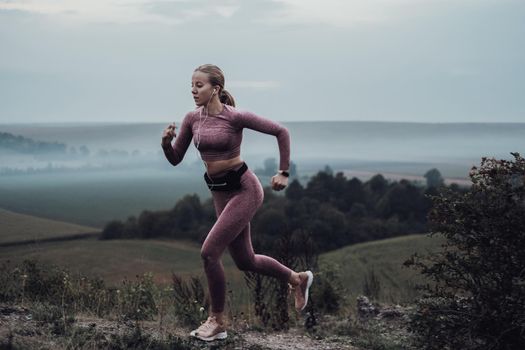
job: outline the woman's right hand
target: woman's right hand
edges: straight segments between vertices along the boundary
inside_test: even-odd
[[[163,130],[162,137],[162,144],[164,144],[171,143],[172,139],[176,136],[176,127],[175,123],[171,123]]]

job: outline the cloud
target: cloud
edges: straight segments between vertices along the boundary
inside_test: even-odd
[[[126,6],[126,2],[117,0],[101,1],[97,0],[19,0],[18,1],[0,2],[0,9],[7,10],[15,10],[47,15],[57,16],[65,19],[104,22],[132,22],[145,19],[144,14],[139,12],[137,6]]]
[[[431,5],[443,6],[444,7],[470,3],[473,4],[492,3],[496,3],[498,0],[325,0],[321,1],[317,0],[271,0],[275,3],[281,4],[280,9],[276,14],[265,18],[261,21],[273,24],[290,24],[294,23],[305,24],[310,24],[314,23],[340,27],[349,27],[359,24],[367,23],[368,24],[381,23],[390,20],[416,15],[420,12],[425,10],[432,9]]]
[[[226,84],[226,90],[230,85],[231,87],[240,88],[265,89],[272,89],[277,88],[281,85],[280,82],[276,81],[270,81],[272,80],[265,81],[243,80],[234,80],[232,81],[228,81]]]
[[[395,3],[399,3],[401,0],[393,0],[389,1],[381,0],[368,0],[364,1],[348,0],[325,0],[322,2],[315,0],[272,0],[283,5],[281,10],[275,17],[267,19],[275,23],[321,23],[339,26],[346,26],[358,22],[375,22],[384,21],[388,17],[389,8]]]
[[[382,23],[389,20],[417,15],[418,12],[432,9],[432,5],[443,6],[473,3],[479,4],[495,2],[500,0],[322,0],[251,0],[247,1],[237,0],[0,0],[0,10],[17,10],[49,15],[59,16],[67,20],[98,22],[133,23],[138,22],[155,22],[171,24],[180,24],[201,19],[231,19],[237,14],[240,21],[247,19],[265,25],[318,24],[340,27],[349,27],[359,24],[367,24]]]
[[[322,1],[316,0],[251,0],[247,3],[240,0],[0,0],[0,10],[16,10],[58,16],[67,19],[94,22],[111,22],[122,23],[145,22],[182,23],[203,18],[231,18],[243,8],[249,9],[249,15],[254,21],[269,25],[301,23],[319,23],[337,26],[347,26],[365,22],[367,23],[382,22],[390,18],[394,18],[401,13],[408,13],[418,6],[439,2],[447,2],[453,0],[326,0]],[[474,0],[461,0],[465,2]]]
[[[251,0],[247,1],[237,0],[0,0],[0,10],[16,10],[56,16],[77,21],[129,23],[140,22],[156,22],[172,24],[179,24],[204,18],[209,19],[218,18],[229,19],[238,13],[240,21],[247,18],[264,25],[320,24],[338,27],[348,27],[364,23],[373,24],[414,15],[421,11],[433,8],[429,5],[445,6],[449,5],[495,3],[503,0],[322,0]]]
[[[57,16],[67,20],[77,20],[91,22],[107,22],[124,23],[147,22],[157,22],[175,24],[182,23],[208,16],[218,16],[222,18],[228,18],[234,15],[240,6],[240,0],[223,0],[217,1],[195,0],[80,0],[0,0],[0,10],[15,10],[47,15]]]
[[[240,8],[240,0],[222,0],[218,1],[196,0],[158,1],[147,1],[143,0],[141,7],[145,12],[157,15],[166,19],[175,19],[181,22],[185,22],[201,18],[210,17],[216,17],[228,19],[234,15]]]

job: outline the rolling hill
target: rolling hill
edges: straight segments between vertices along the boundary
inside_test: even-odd
[[[117,285],[125,278],[132,279],[136,276],[148,272],[152,272],[156,283],[170,283],[172,272],[185,276],[196,275],[205,281],[200,254],[200,247],[197,243],[172,240],[98,240],[94,234],[83,238],[72,240],[68,238],[72,235],[90,232],[91,228],[52,220],[47,220],[1,210],[0,217],[5,224],[2,229],[2,242],[26,240],[26,244],[0,247],[0,262],[9,260],[15,263],[28,258],[33,258],[67,267],[70,271],[103,278],[109,285]],[[439,249],[443,239],[437,236],[431,238],[427,235],[410,235],[348,246],[320,255],[319,260],[319,270],[313,273],[322,274],[330,266],[335,267],[340,276],[344,288],[351,301],[358,295],[363,294],[363,285],[365,278],[370,278],[372,270],[378,280],[380,287],[377,299],[382,301],[397,302],[409,302],[418,294],[414,287],[422,278],[417,271],[403,267],[403,262],[415,252],[423,253]],[[238,270],[226,251],[223,260],[229,286],[235,293],[234,297],[246,301],[248,297],[248,291],[244,283],[243,272]],[[63,240],[47,241],[35,241],[35,238],[46,239],[53,237],[63,237]]]
[[[403,266],[403,262],[416,252],[423,254],[427,252],[434,252],[439,250],[444,240],[441,236],[436,235],[432,237],[426,235],[414,234],[348,246],[320,255],[319,262],[321,269],[325,268],[330,264],[336,264],[339,268],[342,281],[344,286],[349,292],[352,300],[363,291],[363,285],[366,277],[370,278],[372,272],[378,278],[380,286],[378,299],[393,302],[407,302],[411,300],[418,294],[414,287],[418,283],[423,282],[423,278],[417,271]]]
[[[100,230],[96,228],[42,218],[34,216],[17,213],[0,208],[0,220],[1,224],[0,231],[0,244],[19,242],[25,242],[55,238],[66,238],[74,236],[90,234],[97,235]]]

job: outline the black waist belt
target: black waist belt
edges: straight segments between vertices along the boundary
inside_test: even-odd
[[[247,164],[244,161],[243,164],[239,169],[235,170],[231,170],[227,172],[224,176],[211,179],[205,171],[204,178],[206,182],[209,189],[213,191],[227,191],[236,190],[241,188],[241,184],[240,180],[242,175],[248,168]]]

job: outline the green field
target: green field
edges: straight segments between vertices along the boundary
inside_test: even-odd
[[[169,240],[116,240],[81,239],[75,240],[56,242],[37,243],[7,248],[0,248],[0,260],[20,261],[24,259],[33,258],[67,267],[71,270],[81,272],[88,275],[101,277],[111,284],[118,284],[124,277],[133,278],[148,271],[154,274],[155,280],[162,283],[170,281],[171,272],[180,273],[186,275],[197,275],[202,273],[202,264],[200,256],[200,246],[194,243]],[[229,256],[226,255],[224,261],[225,268],[230,268],[234,266]]]
[[[200,253],[200,245],[195,243],[171,240],[99,240],[93,237],[80,239],[48,242],[38,242],[8,247],[0,247],[0,261],[10,260],[16,263],[28,258],[33,258],[67,267],[71,272],[80,272],[86,275],[102,277],[109,285],[119,285],[124,278],[132,279],[136,276],[148,272],[152,272],[156,283],[170,283],[172,272],[186,276],[193,275],[205,279]],[[380,281],[379,301],[410,302],[417,294],[414,288],[415,284],[422,281],[420,275],[415,271],[402,266],[403,262],[415,252],[422,253],[439,249],[442,239],[438,237],[431,238],[426,235],[410,235],[349,246],[321,255],[319,259],[320,270],[314,273],[322,273],[328,264],[336,264],[345,292],[351,301],[355,301],[355,297],[363,293],[363,281],[372,269]],[[50,237],[54,231],[58,235],[73,232],[71,228],[88,229],[80,226],[1,211],[4,218],[9,218],[8,233],[2,238],[3,242],[24,236],[30,238],[36,222],[46,235],[41,238]],[[236,268],[229,254],[225,252],[223,260],[228,282],[233,296],[238,303],[245,304],[249,299],[249,293],[244,281],[244,274]]]
[[[58,237],[74,236],[79,234],[92,233],[96,234],[99,230],[96,228],[47,219],[13,212],[0,208],[0,243],[37,240]]]
[[[201,173],[191,173],[174,170],[142,169],[127,169],[107,171],[78,172],[70,174],[44,174],[9,176],[0,176],[0,207],[11,211],[94,227],[101,229],[111,220],[126,220],[130,215],[138,216],[143,210],[167,210],[173,207],[179,199],[188,194],[197,194],[202,202],[211,197]],[[260,176],[260,181],[267,186],[271,182],[268,177]]]
[[[358,295],[362,293],[365,276],[370,276],[371,270],[377,276],[380,283],[379,300],[402,303],[411,301],[417,294],[414,285],[424,281],[417,271],[403,266],[403,262],[416,252],[423,254],[427,252],[439,250],[445,239],[436,235],[432,237],[425,235],[408,235],[393,238],[347,246],[321,255],[319,261],[321,268],[330,263],[336,263],[340,268],[341,276],[343,284],[353,300]]]
[[[133,280],[139,275],[152,272],[154,281],[158,284],[170,284],[172,272],[184,277],[197,276],[206,285],[202,261],[200,255],[200,246],[189,242],[153,240],[113,240],[107,241],[95,239],[80,239],[58,242],[53,242],[30,244],[22,246],[0,248],[0,262],[7,260],[17,263],[27,259],[35,259],[65,267],[73,273],[79,273],[93,277],[102,277],[108,285],[119,286],[124,279]],[[223,257],[223,262],[225,270],[229,300],[238,307],[246,308],[250,301],[250,293],[244,282],[244,274],[236,268],[229,254],[225,253]]]
[[[6,209],[21,213],[95,227],[102,229],[107,222],[116,219],[123,220],[132,215],[138,216],[143,210],[164,210],[172,208],[180,198],[189,193],[197,193],[202,201],[211,196],[202,177],[177,171],[162,171],[155,169],[125,169],[102,172],[95,171],[83,173],[45,174],[10,176],[0,176],[0,208]]]
[[[46,242],[37,241],[21,245],[0,247],[0,262],[10,261],[16,264],[26,259],[36,259],[40,261],[55,264],[68,269],[73,273],[80,273],[93,277],[101,277],[110,285],[118,286],[125,278],[133,279],[138,275],[151,272],[156,283],[163,284],[171,282],[172,272],[186,277],[197,276],[204,282],[205,278],[202,261],[200,255],[200,247],[198,243],[170,240],[99,240],[94,237],[81,239]],[[9,225],[2,225],[2,243],[13,241],[20,241],[21,237],[32,240],[36,238],[47,238],[74,233],[73,229],[77,229],[78,233],[92,231],[92,228],[75,225],[69,223],[43,219],[1,210],[0,219]],[[222,256],[229,290],[233,290],[228,296],[235,298],[239,304],[246,304],[249,299],[249,293],[244,281],[244,274],[238,270],[227,252]],[[47,234],[38,236],[34,232],[39,228]]]

